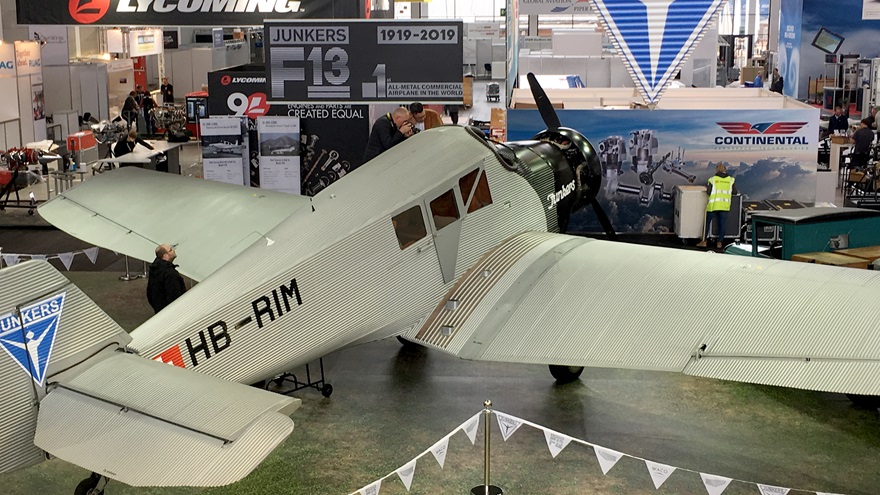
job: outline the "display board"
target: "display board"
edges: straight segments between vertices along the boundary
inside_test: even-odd
[[[393,20],[354,20],[348,21],[267,21],[265,25],[266,60],[269,96],[272,101],[298,103],[348,103],[389,102],[462,103],[463,25],[461,21]]]
[[[299,119],[292,117],[271,117],[263,116],[256,119],[258,138],[260,188],[274,190],[294,194],[300,194],[300,132]]]
[[[519,15],[546,15],[550,14],[565,15],[576,15],[589,14],[593,13],[590,3],[582,0],[519,0]]]
[[[817,165],[818,108],[766,110],[559,110],[558,114],[563,125],[577,130],[589,139],[599,156],[603,171],[603,185],[597,199],[609,215],[617,232],[656,233],[674,232],[673,191],[676,185],[705,185],[718,163],[725,163],[740,192],[750,200],[789,199],[812,204],[816,195]],[[508,110],[508,138],[512,140],[529,139],[539,131],[541,118],[537,110]],[[571,229],[584,232],[603,231],[589,207],[571,216]]]
[[[138,26],[262,26],[264,19],[281,18],[285,19],[298,18],[363,18],[363,5],[356,0],[272,0],[266,1],[178,0],[16,0],[17,24],[38,24]]]
[[[133,30],[129,32],[129,53],[131,58],[143,56],[163,53],[164,49],[163,32],[161,29],[148,29],[144,30]]]
[[[310,105],[290,104],[268,104],[266,98],[266,77],[260,66],[246,66],[247,70],[234,69],[208,73],[209,89],[208,109],[210,116],[231,115],[248,117],[251,148],[250,163],[250,186],[261,187],[260,162],[257,147],[256,119],[263,115],[274,116],[289,116],[299,119],[301,148],[300,165],[301,193],[308,195],[313,195],[361,165],[370,130],[368,106],[343,104]]]
[[[218,117],[200,119],[200,129],[205,179],[237,185],[245,185],[245,172],[244,157],[248,156],[248,150],[244,125],[242,119],[233,117]]]

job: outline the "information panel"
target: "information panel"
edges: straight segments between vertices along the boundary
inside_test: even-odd
[[[429,103],[462,103],[462,73],[463,57],[461,21],[393,20],[359,20],[355,21],[266,21],[266,53],[269,99],[280,102],[321,103],[420,102]]]
[[[260,184],[262,188],[294,194],[300,194],[300,134],[299,119],[294,117],[271,117],[263,116],[256,119],[259,138],[259,166]]]

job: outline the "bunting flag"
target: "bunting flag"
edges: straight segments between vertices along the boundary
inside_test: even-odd
[[[547,445],[552,457],[554,458],[571,442],[572,438],[568,436],[548,429],[544,429],[544,434]]]
[[[659,489],[665,481],[669,478],[676,468],[672,466],[656,463],[648,460],[644,460],[656,489]]]
[[[502,436],[503,440],[506,441],[524,422],[518,418],[502,413],[496,411],[495,413]]]
[[[623,455],[616,451],[597,446],[594,446],[594,450],[604,476],[607,475],[608,471],[612,468]]]
[[[47,260],[48,256],[49,255],[39,254],[32,254],[30,255],[29,255],[32,260]]]
[[[479,413],[463,424],[459,429],[463,430],[473,445],[475,445],[476,435],[479,423],[479,418],[482,413]]]
[[[99,248],[97,247],[93,247],[83,250],[84,253],[90,261],[94,264],[96,263],[97,258],[99,250]]]
[[[720,495],[732,481],[733,479],[709,474],[700,473],[704,485],[709,495]]]
[[[590,0],[593,6],[627,68],[646,103],[653,108],[678,72],[681,66],[702,38],[708,24],[714,17],[722,0]]]
[[[407,491],[409,491],[411,487],[416,465],[417,460],[413,460],[401,467],[396,470],[396,473],[399,477],[403,483]]]
[[[360,495],[378,495],[381,487],[382,480],[380,479],[372,483],[359,490]]]
[[[70,252],[68,253],[58,253],[58,257],[67,270],[69,271],[74,257],[74,253]]]
[[[20,255],[16,254],[5,254],[3,255],[2,256],[3,262],[8,266],[12,266],[18,263],[19,261]]]
[[[787,495],[790,490],[790,488],[769,485],[757,484],[758,488],[762,495]]]
[[[449,435],[432,446],[430,450],[436,460],[442,469],[444,465],[448,447]]]

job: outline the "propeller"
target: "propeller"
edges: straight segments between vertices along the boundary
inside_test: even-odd
[[[548,129],[538,134],[537,138],[549,137],[550,141],[558,141],[557,136],[576,144],[582,155],[581,161],[588,164],[591,160],[598,164],[592,146],[584,136],[575,130],[563,127],[553,106],[534,74],[530,72],[527,77],[532,94],[543,121]],[[608,216],[596,198],[601,186],[601,171],[597,170],[593,175],[596,183],[589,184],[579,193],[586,196],[592,195],[589,201],[601,226],[609,240],[617,240],[616,233]]]

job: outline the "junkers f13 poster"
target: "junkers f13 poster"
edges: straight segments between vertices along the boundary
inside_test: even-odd
[[[463,25],[461,21],[393,20],[352,20],[348,21],[267,21],[265,25],[266,35],[266,59],[269,97],[271,101],[302,103],[424,102],[429,103],[462,103]]]

